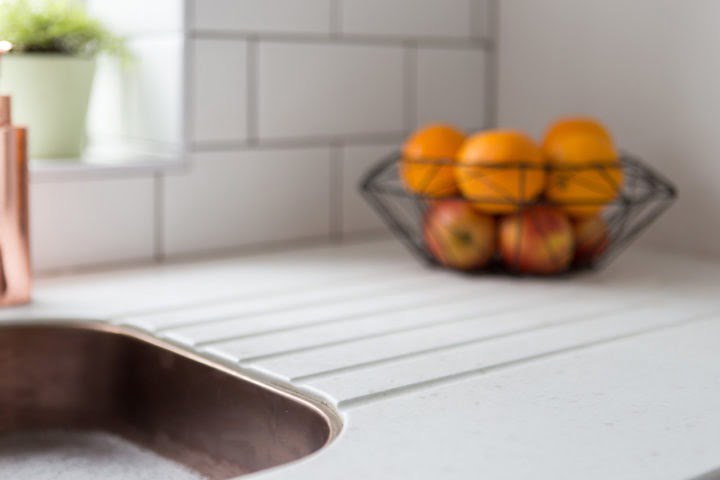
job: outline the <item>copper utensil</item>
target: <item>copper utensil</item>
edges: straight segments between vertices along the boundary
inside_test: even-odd
[[[0,96],[0,306],[7,306],[23,304],[30,301],[32,276],[31,269],[29,235],[28,179],[27,129],[12,125],[11,100],[9,96]],[[0,57],[13,46],[7,42],[0,41]]]

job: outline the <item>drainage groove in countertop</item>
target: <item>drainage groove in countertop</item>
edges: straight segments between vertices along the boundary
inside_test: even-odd
[[[668,301],[638,309],[601,316],[591,320],[552,326],[540,330],[520,332],[510,336],[464,346],[449,348],[426,355],[397,360],[390,358],[377,365],[303,382],[320,391],[330,392],[340,403],[354,398],[396,389],[404,385],[419,383],[454,375],[460,372],[485,368],[493,365],[564,349],[609,338],[648,331],[668,325],[681,324],[698,316],[716,314],[720,309],[720,305],[694,304]],[[289,357],[284,365],[277,363],[260,365],[267,370],[288,371],[290,362],[297,364],[299,358]],[[338,359],[327,358],[325,363],[330,364]],[[379,344],[378,349],[388,351]]]
[[[430,388],[449,383],[504,369],[523,365],[535,361],[572,353],[633,338],[644,335],[687,326],[702,322],[717,320],[716,316],[720,311],[716,310],[693,318],[664,325],[643,329],[630,333],[613,336],[523,357],[469,370],[433,378],[425,381],[409,384],[343,400],[338,403],[339,407],[345,409],[361,406],[372,402],[399,395],[408,394],[424,389]]]
[[[607,285],[497,281],[473,281],[436,272],[420,275],[413,268],[373,275],[369,273],[279,290],[270,288],[250,296],[229,297],[220,302],[198,304],[188,308],[119,318],[115,321],[142,327],[161,336],[233,362],[245,368],[272,373],[299,386],[327,393],[341,406],[346,408],[514,365],[683,324],[698,316],[714,314],[720,305],[662,298],[669,280],[649,276],[652,288],[630,293],[614,292],[615,303],[607,303]]]

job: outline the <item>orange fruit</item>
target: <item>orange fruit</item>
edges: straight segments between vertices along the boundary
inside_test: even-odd
[[[600,213],[606,205],[614,200],[619,196],[623,183],[623,175],[618,152],[610,141],[605,137],[590,133],[574,133],[559,137],[551,142],[551,146],[545,152],[551,168],[548,180],[546,195],[549,200],[555,202],[570,215],[577,218],[591,217]]]
[[[458,162],[455,172],[461,192],[467,199],[472,200],[475,208],[488,213],[508,213],[516,211],[523,205],[533,200],[543,191],[545,184],[545,163],[541,150],[532,139],[522,132],[509,130],[492,130],[479,133],[467,140],[458,155]]]
[[[430,197],[437,198],[456,195],[458,190],[454,172],[454,164],[457,153],[465,140],[465,136],[462,132],[451,126],[442,124],[434,124],[423,128],[415,132],[405,143],[403,149],[403,157],[400,170],[402,180],[405,186],[412,192]]]
[[[557,142],[562,141],[564,138],[578,134],[586,134],[593,135],[604,138],[612,144],[613,140],[611,135],[607,128],[599,121],[591,117],[568,117],[560,119],[550,126],[545,135],[542,148],[546,152],[554,148]]]

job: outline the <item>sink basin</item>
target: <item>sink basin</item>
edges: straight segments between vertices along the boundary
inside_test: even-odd
[[[297,460],[322,448],[339,432],[341,424],[336,413],[323,404],[280,387],[266,384],[177,347],[141,333],[103,324],[68,323],[64,324],[11,325],[0,327],[0,437],[46,431],[101,432],[121,437],[135,445],[178,463],[206,478],[227,479]]]

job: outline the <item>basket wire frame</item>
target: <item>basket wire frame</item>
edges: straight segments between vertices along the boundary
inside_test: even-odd
[[[412,160],[423,172],[421,185],[415,189],[424,193],[443,168],[453,167],[470,169],[462,177],[481,182],[492,195],[465,198],[454,192],[434,192],[433,196],[409,192],[401,178],[401,169],[404,161],[400,153],[393,153],[370,169],[359,185],[361,194],[408,249],[429,266],[442,266],[428,248],[423,229],[425,217],[430,207],[439,200],[449,200],[511,206],[519,212],[535,206],[602,207],[602,216],[606,222],[608,233],[607,238],[599,239],[605,244],[598,255],[581,262],[575,261],[565,273],[574,273],[602,268],[612,261],[643,231],[671,206],[677,196],[676,188],[669,180],[631,155],[623,154],[620,162],[606,163],[599,162],[582,166],[549,166],[520,162],[474,166],[458,166],[449,160]],[[544,170],[547,177],[560,181],[572,182],[588,191],[588,198],[574,198],[570,201],[550,200],[544,196],[533,198],[528,194],[528,172]],[[509,264],[494,260],[488,266],[465,273],[496,273],[525,276],[517,263]],[[493,181],[492,175],[509,170],[517,177],[517,191],[513,192]],[[546,226],[530,217],[534,228],[542,233]],[[615,199],[609,202],[601,198],[611,189]],[[519,260],[522,244],[518,240],[515,258]],[[620,181],[610,173],[618,169],[622,174]],[[557,252],[547,251],[548,256],[555,259]],[[522,222],[518,222],[518,229],[522,229]],[[519,230],[517,239],[523,238]],[[551,248],[546,241],[545,248]]]

